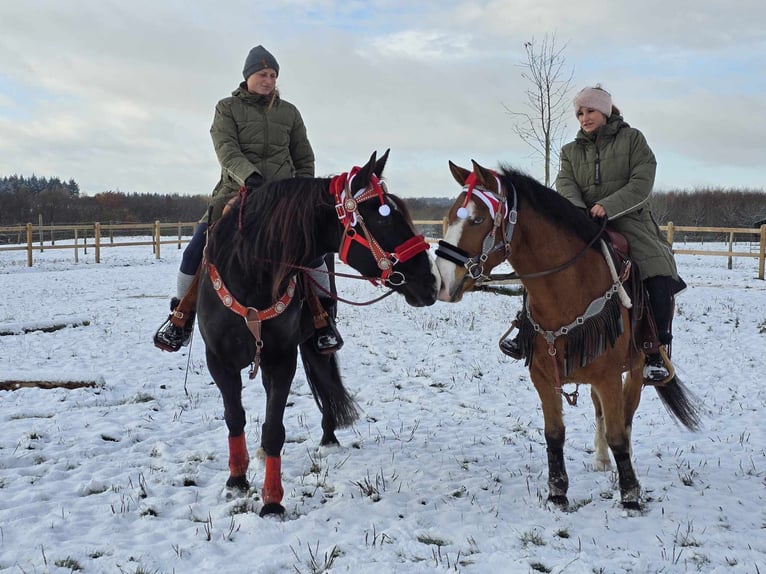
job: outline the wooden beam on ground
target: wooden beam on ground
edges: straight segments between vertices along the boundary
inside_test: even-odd
[[[63,388],[67,389],[88,388],[95,388],[100,386],[98,382],[94,381],[56,381],[34,380],[6,380],[0,382],[0,390],[13,391],[23,388],[39,388],[48,389]]]

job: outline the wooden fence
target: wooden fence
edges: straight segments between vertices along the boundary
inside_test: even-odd
[[[78,261],[79,250],[94,249],[95,263],[100,263],[101,248],[128,246],[151,246],[156,258],[161,258],[161,245],[175,244],[179,250],[187,242],[197,224],[196,222],[162,223],[157,220],[153,223],[111,224],[34,225],[28,222],[25,226],[0,227],[0,238],[6,238],[7,244],[0,244],[0,251],[22,250],[26,251],[28,267],[33,265],[34,250],[67,249],[74,251],[74,261]],[[756,228],[736,228],[677,226],[670,222],[661,228],[666,234],[674,253],[708,256],[727,256],[729,270],[735,257],[758,258],[758,278],[763,280],[766,269],[766,225]],[[683,233],[693,234],[695,238],[712,236],[712,241],[727,243],[728,249],[685,249],[674,245],[677,236]],[[735,251],[735,237],[751,236],[749,251]],[[446,226],[446,219],[440,220],[415,220],[417,226],[441,226],[443,237]],[[150,236],[151,240],[134,240],[139,235]],[[119,237],[127,234],[135,236],[124,240]],[[59,245],[56,244],[56,234],[59,234]],[[62,243],[64,236],[69,242]],[[704,246],[704,238],[700,243]],[[10,243],[14,238],[15,244]]]

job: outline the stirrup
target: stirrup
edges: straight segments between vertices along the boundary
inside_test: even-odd
[[[674,378],[675,374],[673,366],[668,356],[664,346],[660,346],[658,355],[647,355],[645,364],[643,370],[644,385],[651,386],[662,386],[666,384]]]
[[[508,330],[502,336],[498,344],[501,351],[506,355],[516,360],[523,360],[525,357],[520,341],[520,333],[517,332],[515,336],[511,338],[509,335],[517,326],[517,321],[514,320]]]
[[[339,351],[343,345],[343,340],[333,322],[331,319],[326,327],[316,330],[314,336],[314,345],[316,349],[320,354],[329,355]]]

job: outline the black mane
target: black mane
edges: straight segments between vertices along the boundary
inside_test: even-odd
[[[600,232],[601,227],[582,210],[553,190],[545,186],[530,176],[507,165],[502,165],[499,176],[508,195],[509,203],[513,201],[512,192],[514,187],[519,195],[520,205],[526,203],[530,207],[557,225],[570,231],[586,243],[590,243]]]
[[[256,275],[250,279],[258,281],[272,280],[277,289],[293,271],[291,265],[307,264],[312,248],[316,243],[318,210],[333,208],[329,192],[329,178],[291,178],[273,182],[250,192],[246,196],[235,201],[229,213],[219,219],[210,237],[207,249],[208,258],[225,274],[234,269],[251,269]]]

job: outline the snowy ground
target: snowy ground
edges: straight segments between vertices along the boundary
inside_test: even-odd
[[[517,297],[474,292],[459,304],[413,309],[395,296],[369,307],[341,306],[340,326],[347,344],[340,353],[345,380],[364,411],[360,422],[338,435],[345,448],[319,456],[320,416],[300,369],[285,420],[288,437],[283,456],[286,518],[259,518],[259,500],[227,501],[220,496],[227,474],[226,432],[219,395],[206,369],[201,336],[180,354],[161,353],[150,343],[154,331],[166,315],[181,251],[167,248],[158,262],[147,247],[104,249],[100,265],[84,254],[76,265],[69,251],[35,253],[36,266],[27,269],[23,252],[0,253],[0,330],[19,333],[0,337],[0,380],[95,381],[98,388],[0,390],[0,571],[24,573],[352,573],[357,574],[455,572],[673,573],[677,572],[766,573],[766,438],[764,373],[766,349],[766,283],[756,279],[756,260],[736,259],[730,272],[723,257],[680,256],[679,267],[690,288],[679,300],[674,351],[678,372],[705,405],[703,431],[693,434],[672,423],[653,390],[646,389],[634,424],[634,461],[647,501],[643,513],[628,513],[620,508],[614,473],[592,471],[593,418],[587,391],[577,407],[565,407],[571,512],[546,506],[546,459],[539,402],[522,365],[502,356],[495,344],[518,306]],[[247,435],[252,454],[258,443],[265,396],[258,381],[246,381]],[[379,292],[366,282],[341,279],[340,291],[347,299],[368,300]],[[79,325],[52,332],[24,331],[54,321]],[[263,469],[251,465],[251,482],[260,486]]]

